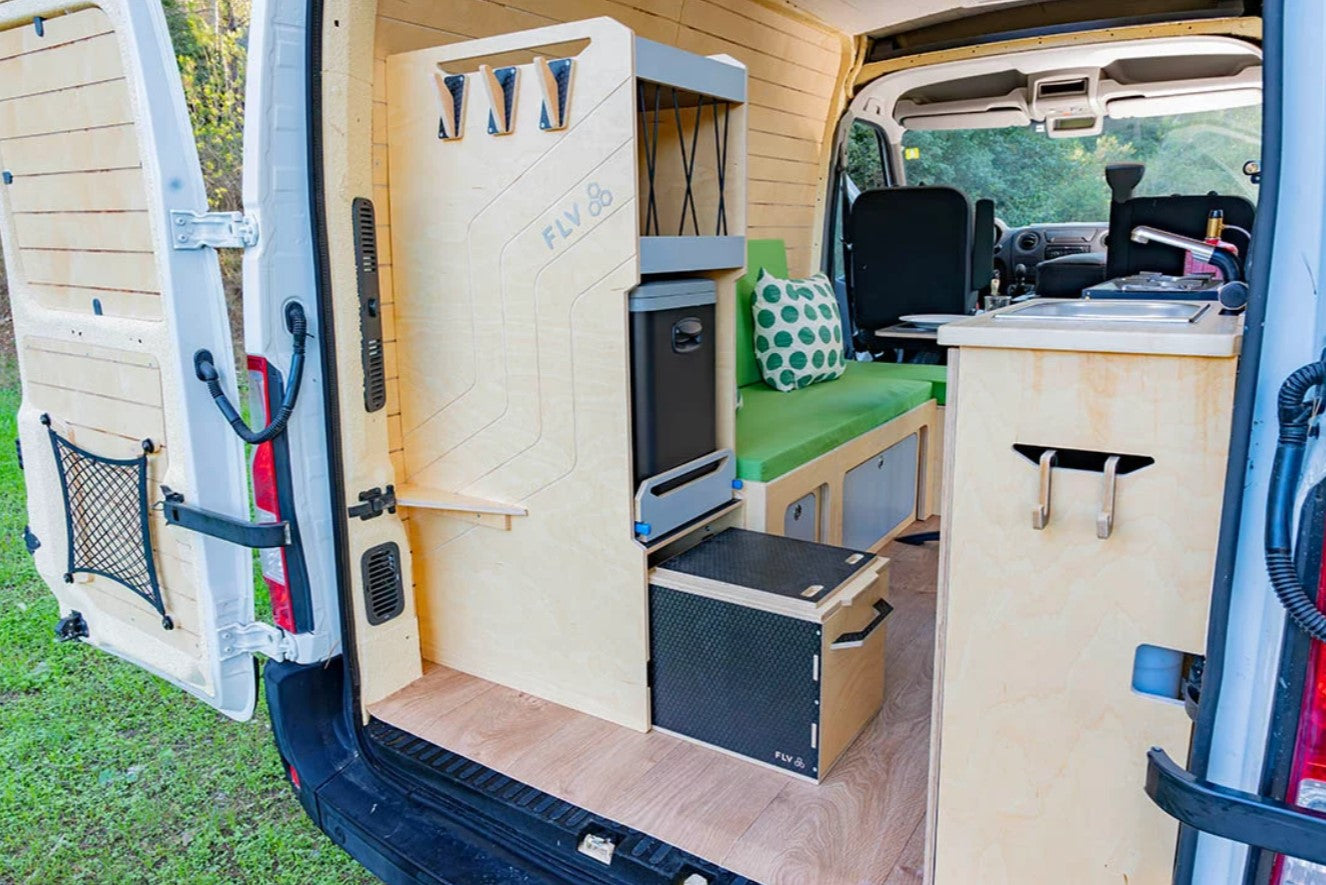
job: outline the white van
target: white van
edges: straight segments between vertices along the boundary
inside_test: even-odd
[[[560,0],[254,0],[246,100],[243,213],[211,213],[162,8],[144,0],[0,1],[0,223],[22,379],[19,438],[28,491],[27,547],[62,608],[56,633],[138,664],[239,721],[254,713],[259,659],[275,736],[298,801],[333,840],[385,881],[1326,883],[1326,620],[1319,595],[1326,499],[1317,426],[1326,320],[1316,292],[1326,256],[1326,7],[1310,0],[844,2]],[[215,250],[243,249],[247,406],[243,410]],[[254,550],[271,600],[271,622],[255,616]]]

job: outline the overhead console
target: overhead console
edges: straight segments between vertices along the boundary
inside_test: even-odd
[[[1031,97],[1032,117],[1044,123],[1046,134],[1052,138],[1079,137],[1100,134],[1106,107],[1099,94],[1100,69],[1084,69],[1043,74],[1030,81],[1027,91]]]
[[[1121,119],[1248,106],[1261,102],[1261,59],[1258,47],[1229,37],[1160,38],[1078,47],[1064,47],[932,65],[887,75],[865,86],[853,102],[853,113],[875,121],[895,138],[904,130],[945,130],[1017,127],[1039,122],[1051,139],[1099,135],[1105,118]]]

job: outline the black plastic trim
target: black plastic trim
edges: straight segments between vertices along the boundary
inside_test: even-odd
[[[1148,752],[1148,764],[1145,788],[1147,793],[1160,808],[1191,830],[1203,832],[1278,853],[1299,857],[1314,863],[1326,864],[1326,816],[1250,793],[1221,786],[1198,778],[1179,766],[1162,749],[1154,748]]]
[[[931,28],[927,25],[883,35],[868,35],[870,42],[866,59],[868,63],[925,53],[1014,40],[1141,25],[1236,16],[1238,12],[1230,7],[1218,7],[1206,10],[1190,9],[1070,20],[1032,27],[1008,28],[1000,25],[1001,14],[998,10],[974,16],[972,32],[964,35],[900,45],[900,38],[915,38]],[[1244,14],[1250,14],[1245,5]]]
[[[374,204],[369,198],[357,197],[351,203],[354,236],[357,283],[360,311],[361,361],[364,376],[363,383],[364,408],[368,413],[380,410],[386,403],[385,357],[382,326],[379,271],[379,255]]]
[[[461,812],[489,818],[489,826],[521,834],[525,838],[555,848],[557,856],[548,869],[578,881],[649,883],[679,883],[692,873],[699,873],[712,885],[739,885],[750,880],[666,843],[512,778],[467,757],[441,747],[397,727],[372,718],[367,729],[384,754],[392,756],[420,780],[446,786],[446,793],[462,799]],[[610,867],[579,854],[575,847],[587,833],[609,838],[616,844]]]

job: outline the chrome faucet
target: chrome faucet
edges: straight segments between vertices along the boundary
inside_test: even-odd
[[[1140,244],[1155,242],[1190,253],[1199,260],[1214,265],[1222,271],[1227,282],[1242,281],[1242,269],[1238,260],[1227,251],[1199,240],[1183,236],[1148,226],[1138,226],[1133,229],[1130,235],[1131,240]]]

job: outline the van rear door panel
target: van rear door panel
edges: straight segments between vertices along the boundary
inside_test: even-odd
[[[193,505],[245,518],[249,511],[243,449],[194,375],[193,354],[204,347],[230,367],[232,348],[216,253],[211,248],[173,249],[172,210],[207,211],[207,199],[180,80],[161,4],[125,0],[65,13],[68,4],[46,0],[0,2],[0,230],[8,278],[22,387],[19,425],[35,563],[66,615],[81,614],[86,642],[145,667],[237,719],[251,716],[256,696],[253,662],[231,628],[252,620],[252,564],[248,550],[166,524],[158,506],[166,485]],[[222,371],[233,400],[234,372]]]

